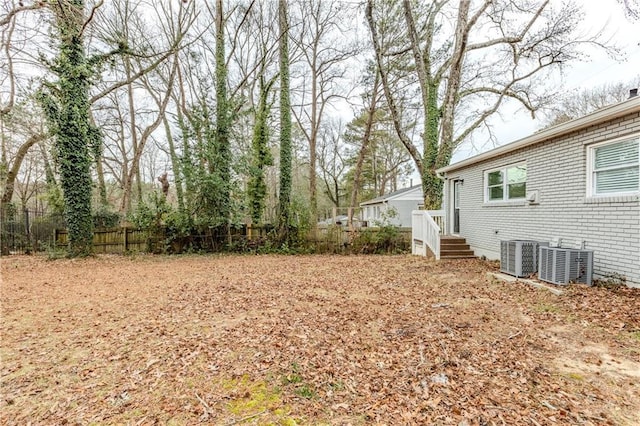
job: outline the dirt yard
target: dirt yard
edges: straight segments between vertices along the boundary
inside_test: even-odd
[[[518,283],[507,284],[486,275],[495,266],[479,261],[434,261],[410,256],[178,256],[99,257],[86,260],[55,260],[24,256],[1,258],[1,424],[226,424],[296,425],[300,424],[567,425],[640,425],[640,290],[570,287],[560,296]]]

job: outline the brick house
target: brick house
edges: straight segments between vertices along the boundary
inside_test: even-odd
[[[555,237],[583,242],[585,248],[594,251],[594,277],[600,279],[625,277],[628,286],[640,287],[640,179],[639,175],[640,121],[640,97],[633,95],[625,101],[599,110],[588,115],[546,129],[527,137],[438,170],[444,181],[444,234],[464,237],[476,255],[499,260],[501,240],[524,239],[548,241]]]

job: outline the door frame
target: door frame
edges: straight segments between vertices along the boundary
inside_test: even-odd
[[[450,231],[451,235],[460,236],[460,199],[461,193],[460,189],[463,183],[463,179],[455,178],[450,180],[451,183],[450,188],[450,206],[449,210],[448,215],[450,219]],[[458,228],[456,231],[456,213],[456,209],[458,213]]]

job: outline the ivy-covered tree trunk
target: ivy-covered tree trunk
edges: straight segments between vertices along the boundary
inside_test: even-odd
[[[176,193],[176,197],[178,205],[178,209],[180,213],[184,213],[185,209],[183,190],[182,173],[182,167],[181,162],[176,150],[170,123],[166,116],[163,116],[163,122],[166,136],[169,149],[169,153],[175,182]]]
[[[222,226],[229,226],[231,211],[230,189],[231,171],[231,153],[229,135],[230,130],[229,101],[227,97],[227,68],[225,54],[223,0],[217,0],[216,13],[216,125],[215,175],[215,181],[217,185],[217,206]]]
[[[439,150],[440,152],[439,139],[440,113],[437,102],[438,90],[438,83],[434,82],[426,85],[427,88],[425,96],[426,102],[426,107],[424,112],[425,128],[423,135],[424,155],[422,165],[422,170],[420,170],[424,197],[424,205],[426,210],[436,210],[441,207],[442,181],[436,174],[436,169],[449,163],[442,165],[438,163]]]
[[[181,108],[178,108],[177,113],[177,120],[181,135],[182,155],[180,162],[180,166],[184,179],[184,202],[185,208],[189,209],[193,207],[194,199],[196,192],[194,180],[194,171],[195,167],[193,161],[193,153],[190,145],[188,133],[190,132]]]
[[[278,14],[280,35],[279,44],[280,86],[280,177],[279,200],[279,228],[281,237],[286,240],[288,236],[288,229],[290,225],[291,194],[292,184],[292,149],[290,88],[288,38],[289,34],[287,0],[279,0]]]
[[[264,77],[260,76],[260,95],[252,142],[252,154],[250,168],[250,178],[248,184],[248,192],[250,216],[253,224],[260,224],[265,205],[265,200],[267,193],[267,186],[265,181],[264,172],[265,167],[273,164],[273,160],[269,148],[268,143],[269,137],[267,121],[270,107],[268,101],[268,94],[273,80],[265,85]]]
[[[89,91],[91,72],[91,66],[85,54],[83,38],[84,22],[84,0],[67,0],[49,3],[55,14],[55,21],[58,33],[59,53],[52,66],[52,71],[57,78],[56,82],[49,85],[51,90],[42,97],[43,104],[52,132],[55,137],[56,150],[65,207],[64,211],[68,227],[69,243],[69,256],[74,257],[90,255],[92,251],[93,227],[91,212],[91,202],[92,186],[90,167],[92,159],[90,147],[95,147],[99,140],[98,130],[91,125],[89,113]]]

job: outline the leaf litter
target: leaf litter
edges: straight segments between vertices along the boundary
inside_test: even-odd
[[[7,425],[30,424],[294,424],[591,425],[635,425],[640,407],[640,290],[623,288],[612,289],[571,286],[561,296],[516,283],[505,283],[486,276],[496,266],[479,260],[435,261],[413,256],[100,256],[92,259],[47,261],[39,257],[16,256],[2,259],[1,311],[0,422]]]

